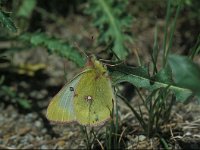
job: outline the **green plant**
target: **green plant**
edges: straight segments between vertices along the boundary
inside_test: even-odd
[[[199,70],[200,72],[199,66],[194,63],[188,58],[180,56],[174,55],[169,55],[172,45],[174,33],[178,15],[180,11],[181,6],[180,2],[177,7],[176,14],[172,24],[169,22],[169,18],[172,14],[171,7],[171,1],[169,0],[168,3],[166,19],[165,26],[163,48],[163,67],[158,71],[157,64],[157,59],[159,55],[159,48],[157,38],[157,26],[155,31],[154,44],[151,57],[153,66],[151,75],[149,67],[142,66],[138,67],[129,67],[125,65],[110,67],[109,68],[114,86],[122,82],[128,82],[133,84],[136,88],[137,92],[142,100],[142,104],[147,111],[148,115],[148,121],[144,120],[142,111],[139,105],[138,111],[133,107],[129,103],[126,99],[119,94],[117,95],[123,100],[132,111],[141,125],[148,137],[154,136],[160,133],[160,127],[169,120],[172,106],[176,100],[180,100],[185,101],[193,95],[199,96],[200,88],[200,83],[199,76],[200,78]],[[199,49],[198,40],[196,45],[191,51],[191,58],[198,54]],[[147,89],[151,93],[146,98],[141,94],[138,88],[143,88]],[[170,28],[169,33],[169,37],[168,34],[168,28]]]
[[[132,17],[126,13],[126,8],[129,2],[130,1],[126,1],[116,0],[118,1],[110,0],[96,0],[98,1],[89,0],[89,7],[88,7],[86,12],[91,15],[93,16],[93,25],[99,29],[98,45],[101,44],[105,44],[110,43],[111,47],[111,48],[114,53],[120,60],[124,60],[126,57],[128,53],[125,43],[128,39],[130,42],[132,38],[128,35],[124,33],[126,29],[130,27],[131,25]]]
[[[47,48],[48,52],[50,53],[57,54],[62,57],[66,58],[72,61],[78,65],[78,66],[82,66],[85,64],[85,60],[83,56],[73,47],[69,44],[65,42],[63,42],[59,39],[49,36],[44,33],[37,33],[38,32],[31,34],[32,33],[27,33],[23,34],[20,36],[18,38],[19,41],[24,42],[24,44],[29,44],[27,45],[33,47],[40,46],[46,48]]]
[[[194,47],[191,48],[189,57],[193,60],[195,56],[198,56],[196,55],[200,54],[200,33],[199,36],[198,36],[196,44],[195,43]]]
[[[168,61],[172,69],[173,73],[173,75],[175,83],[181,87],[183,87],[189,89],[195,93],[199,98],[200,100],[200,67],[196,64],[194,63],[187,57],[176,55],[170,55],[169,59]]]
[[[5,85],[2,84],[4,83],[0,84],[0,97],[4,99],[4,101],[6,101],[15,105],[16,104],[24,109],[31,109],[31,107],[32,107],[30,102],[26,97],[26,96],[19,95],[16,90],[15,91],[12,87]]]
[[[112,119],[108,125],[107,124],[105,135],[105,147],[108,149],[117,149],[124,148],[125,146],[125,145],[121,143],[120,138],[120,133],[121,129],[119,121],[119,107],[117,102],[116,100],[115,106],[113,110],[113,113],[110,115],[112,115]]]
[[[167,63],[168,55],[171,49],[173,40],[174,33],[175,29],[178,16],[180,12],[181,6],[181,2],[179,1],[176,11],[174,19],[171,25],[170,24],[170,18],[172,14],[171,7],[172,9],[171,5],[172,1],[170,0],[168,2],[166,15],[165,22],[164,40],[163,43],[163,65],[164,67]],[[170,35],[168,35],[168,28],[170,28],[169,31],[170,31]],[[168,44],[167,42],[167,38],[169,38]]]
[[[1,6],[0,9],[0,22],[2,26],[13,32],[17,32],[17,29],[14,23],[11,18],[11,13],[10,12],[6,12],[1,9]]]
[[[35,7],[37,3],[37,1],[35,0],[30,0],[26,1],[21,1],[21,4],[17,12],[17,16],[20,17],[28,19],[30,18]]]
[[[169,87],[165,87],[167,88],[160,88],[153,90],[145,99],[144,97],[137,88],[137,92],[142,102],[142,104],[147,112],[147,116],[148,116],[147,120],[143,118],[144,114],[144,110],[142,111],[140,105],[138,111],[133,107],[131,106],[124,96],[118,95],[127,105],[131,110],[139,122],[143,129],[145,134],[149,137],[155,136],[157,134],[161,132],[161,128],[160,127],[170,119],[170,115],[172,107],[175,101],[175,97],[173,94],[171,98],[170,94]]]
[[[26,98],[27,97],[19,96],[17,93],[13,88],[6,85],[4,85],[4,82],[5,76],[0,76],[1,79],[0,84],[0,97],[4,97],[4,100],[8,99],[12,101],[12,103],[17,104],[25,109],[30,109],[31,107],[30,103],[29,102]],[[10,18],[11,14],[10,12],[6,12],[1,9],[1,6],[0,9],[0,22],[3,27],[12,32],[17,32],[17,29],[11,17]],[[10,63],[9,62],[9,60],[7,56],[8,51],[5,49],[4,49],[0,51],[0,64]]]

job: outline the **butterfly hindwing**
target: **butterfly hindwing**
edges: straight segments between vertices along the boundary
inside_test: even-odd
[[[98,125],[103,123],[110,118],[113,106],[113,93],[109,77],[107,76],[105,71],[98,68],[96,68],[91,71],[84,74],[79,81],[76,88],[75,93],[76,91],[76,95],[74,98],[74,109],[76,117],[76,119],[80,124],[93,126]]]

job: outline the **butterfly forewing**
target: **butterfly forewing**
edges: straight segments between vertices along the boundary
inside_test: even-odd
[[[81,75],[79,75],[69,83],[64,86],[56,96],[54,96],[49,105],[47,111],[47,115],[46,113],[47,118],[51,121],[60,122],[70,122],[76,120],[76,117],[74,113],[74,105],[73,103],[74,93],[75,95],[74,90],[81,77]]]

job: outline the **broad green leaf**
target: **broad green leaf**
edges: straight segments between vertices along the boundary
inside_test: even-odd
[[[20,17],[29,18],[31,16],[32,12],[36,5],[37,0],[36,2],[36,0],[23,0],[21,5],[17,13],[18,16]]]
[[[172,71],[169,65],[166,65],[166,67],[162,69],[153,77],[155,82],[156,81],[159,85],[161,83],[167,85],[167,86],[170,85],[169,89],[171,89],[174,93],[176,96],[178,100],[182,100],[183,101],[187,99],[188,97],[192,95],[192,93],[189,89],[185,88],[181,88],[180,86],[176,86],[174,83],[173,79],[172,78]],[[165,85],[164,87],[166,87]]]
[[[178,100],[182,100],[183,101],[187,99],[192,93],[190,90],[174,85],[172,80],[171,77],[170,69],[168,68],[166,68],[162,70],[152,78],[149,77],[147,68],[145,67],[137,67],[119,66],[114,66],[116,67],[111,67],[109,68],[114,85],[123,82],[128,82],[134,85],[135,86],[141,88],[139,87],[145,88],[152,91],[153,90],[162,87],[167,87],[170,85],[169,89],[173,91],[176,96]]]
[[[173,74],[175,83],[179,86],[183,88],[185,88],[189,89],[198,94],[200,94],[200,67],[196,64],[192,62],[189,58],[182,56],[174,55],[170,55],[168,61],[172,69]]]
[[[17,29],[14,23],[10,17],[10,13],[5,12],[1,10],[0,11],[0,22],[3,26],[4,27],[13,32],[17,32]]]

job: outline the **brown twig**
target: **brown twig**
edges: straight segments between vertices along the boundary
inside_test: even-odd
[[[97,139],[96,139],[100,146],[102,150],[104,150],[104,148],[101,142]]]
[[[126,129],[125,127],[121,134],[119,140],[118,144],[119,143],[120,143],[123,135]]]
[[[12,149],[16,149],[14,148],[3,145],[0,145],[0,149],[5,149],[9,150]]]

